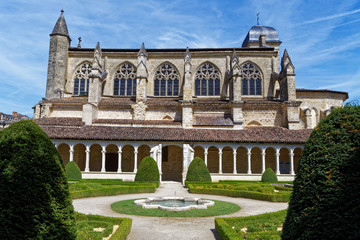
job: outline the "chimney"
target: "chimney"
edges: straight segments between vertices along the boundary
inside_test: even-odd
[[[259,47],[266,47],[266,35],[265,34],[261,34],[259,37]]]
[[[17,115],[17,112],[13,112],[12,115],[12,116],[17,117],[18,113]]]

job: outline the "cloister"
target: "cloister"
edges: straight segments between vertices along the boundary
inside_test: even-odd
[[[186,144],[178,142],[140,142],[120,141],[116,142],[102,141],[78,140],[53,140],[65,164],[70,161],[75,161],[81,170],[84,178],[119,178],[130,181],[134,179],[136,173],[139,165],[142,159],[147,156],[153,157],[157,163],[161,176],[161,180],[185,181],[187,170],[190,163],[194,157],[199,157],[204,160],[211,174],[213,181],[224,180],[260,180],[262,174],[266,168],[271,168],[277,175],[280,180],[293,180],[296,173],[300,157],[303,150],[303,145],[297,144],[292,145],[286,144],[256,144],[222,143],[200,143]]]

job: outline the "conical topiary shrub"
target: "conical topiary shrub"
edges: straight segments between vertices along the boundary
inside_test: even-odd
[[[271,183],[278,182],[278,179],[275,173],[271,168],[267,168],[262,175],[261,181],[263,182],[267,182]]]
[[[149,182],[160,181],[160,176],[157,164],[153,158],[149,157],[145,157],[141,162],[138,169],[135,177],[135,181],[147,181]]]
[[[27,120],[15,123],[0,132],[0,233],[1,239],[49,239],[70,240],[76,238],[76,232],[72,202],[69,196],[68,187],[61,158],[56,148],[47,135],[32,121]]]
[[[79,180],[82,179],[82,176],[80,168],[77,165],[74,161],[70,161],[72,162],[68,162],[65,167],[65,171],[67,179],[75,180]]]
[[[206,182],[211,182],[211,178],[210,173],[205,163],[201,158],[197,157],[190,163],[187,173],[186,180],[187,181]]]
[[[294,186],[286,219],[283,226],[282,239],[358,239],[360,230],[360,126],[360,106],[347,106],[334,109],[332,113],[320,122],[318,126],[314,129],[305,144],[305,148],[300,160],[297,175],[294,182]]]

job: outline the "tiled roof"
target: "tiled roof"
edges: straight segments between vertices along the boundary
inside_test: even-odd
[[[123,119],[97,119],[93,121],[93,123],[114,124],[128,124],[147,125],[177,125],[181,126],[181,122],[177,122],[170,120],[141,120]]]
[[[170,141],[193,142],[230,142],[253,143],[298,143],[303,144],[310,134],[312,130],[290,130],[279,127],[248,127],[242,130],[203,129],[163,128],[139,127],[123,127],[101,126],[83,126],[79,127],[51,126],[39,123],[38,123],[48,136],[53,139],[67,139],[90,140],[103,140],[126,141]]]
[[[231,120],[230,116],[226,116],[218,114],[194,114],[194,126],[232,126],[234,125],[232,120]]]
[[[68,126],[66,127],[73,126],[82,126],[85,124],[83,123],[81,118],[67,118],[63,117],[65,118],[43,118],[35,119],[34,122],[41,126]]]

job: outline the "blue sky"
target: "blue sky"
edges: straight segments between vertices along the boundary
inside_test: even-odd
[[[328,89],[349,92],[349,101],[360,101],[360,1],[335,1],[329,0],[317,1],[279,0],[259,1],[255,0],[209,1],[192,0],[186,1],[143,1],[89,0],[85,1],[65,0],[60,1],[46,0],[1,0],[0,8],[0,112],[11,114],[13,110],[32,117],[32,108],[45,94],[48,58],[49,36],[60,14],[60,10],[63,9],[73,47],[77,45],[77,37],[82,36],[82,47],[94,48],[99,40],[102,48],[139,48],[144,41],[146,48],[165,48],[240,47],[249,29],[256,24],[256,13],[260,11],[260,25],[271,26],[277,30],[281,41],[280,54],[287,49],[295,67],[297,88]]]

